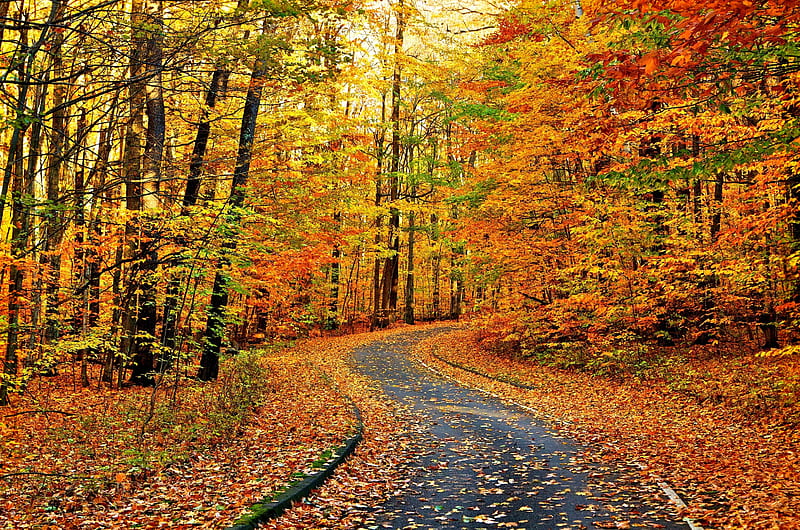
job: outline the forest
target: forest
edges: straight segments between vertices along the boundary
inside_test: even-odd
[[[332,412],[337,390],[315,391],[324,378],[360,394],[340,377],[345,350],[365,333],[442,320],[472,329],[466,342],[495,359],[629,384],[657,379],[673,394],[735,411],[741,421],[764,421],[763,433],[797,442],[800,390],[800,6],[793,0],[634,0],[620,3],[594,0],[438,0],[1,0],[0,7],[0,359],[0,520],[7,528],[79,528],[65,519],[46,527],[33,511],[3,505],[2,497],[39,499],[47,488],[105,499],[132,493],[200,446],[217,448],[252,422],[290,411],[309,421],[322,410],[335,416],[309,454],[350,431],[347,406]],[[58,448],[73,438],[113,457],[66,473]],[[724,519],[725,528],[789,528],[794,518],[775,515],[773,525],[745,517]],[[286,346],[332,336],[331,353],[285,353]],[[798,478],[797,455],[784,462],[777,489]],[[299,395],[310,404],[303,412],[286,406]],[[68,512],[64,502],[46,504],[45,512]],[[24,458],[38,450],[42,466]]]

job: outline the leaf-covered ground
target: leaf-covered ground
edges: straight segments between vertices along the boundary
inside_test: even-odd
[[[306,471],[327,450],[340,445],[355,430],[352,406],[300,348],[250,356],[225,365],[220,380],[210,385],[183,381],[177,387],[166,382],[154,395],[151,389],[110,390],[100,387],[83,389],[75,385],[71,374],[34,380],[26,393],[0,412],[0,528],[70,529],[75,528],[225,528],[250,506],[292,480],[293,475]],[[364,335],[318,341],[323,364],[327,355],[338,358],[361,342],[375,338]],[[394,430],[387,421],[385,431]],[[313,341],[304,347],[315,349]],[[382,435],[373,431],[373,439]]]
[[[358,374],[351,358],[354,349],[371,341],[390,338],[397,330],[345,337],[312,339],[292,348],[242,358],[224,366],[222,379],[215,384],[182,383],[176,387],[164,384],[154,398],[151,389],[80,389],[70,374],[34,380],[31,390],[0,412],[0,528],[225,528],[256,502],[307,470],[320,455],[352,434],[354,428],[353,403],[362,411],[366,437],[356,452],[320,490],[265,527],[270,529],[361,528],[368,524],[375,507],[407,487],[421,429],[417,416],[385,398],[373,382]],[[800,510],[797,407],[787,396],[797,382],[798,362],[784,359],[693,361],[663,380],[620,380],[540,367],[483,352],[474,334],[465,330],[444,334],[418,344],[418,358],[460,380],[529,405],[556,426],[592,449],[587,458],[606,463],[612,475],[635,481],[664,477],[689,501],[692,516],[710,528],[796,529]],[[752,382],[782,382],[760,390]],[[527,390],[504,383],[497,378],[533,387]],[[452,366],[456,364],[493,377],[489,378]]]
[[[548,368],[483,352],[474,333],[465,330],[433,338],[417,347],[419,358],[458,379],[528,405],[559,424],[575,438],[589,445],[612,466],[643,464],[643,475],[662,476],[691,504],[689,514],[708,528],[787,529],[800,527],[800,431],[797,427],[799,407],[791,395],[800,388],[800,364],[797,360],[751,357],[696,359],[664,372],[662,377],[617,379]],[[523,390],[519,385],[534,387]]]

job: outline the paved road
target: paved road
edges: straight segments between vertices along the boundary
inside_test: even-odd
[[[436,331],[420,330],[394,337],[391,341],[370,344],[354,352],[359,370],[382,383],[385,393],[417,412],[425,428],[419,440],[420,455],[416,462],[414,476],[404,496],[392,499],[373,514],[368,528],[424,529],[535,528],[687,528],[663,507],[667,502],[647,501],[659,496],[656,485],[635,484],[599,465],[582,462],[578,459],[581,448],[555,434],[542,424],[521,411],[477,391],[460,386],[439,376],[410,360],[407,355],[414,342]]]

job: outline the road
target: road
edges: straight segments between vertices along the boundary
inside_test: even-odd
[[[429,370],[409,358],[409,352],[415,342],[433,331],[420,330],[362,347],[353,354],[359,370],[379,382],[389,396],[412,410],[423,426],[422,434],[417,441],[419,454],[413,466],[413,477],[404,495],[391,499],[372,514],[368,528],[422,529],[537,528],[688,528],[673,512],[655,484],[643,484],[582,456],[583,448],[561,437],[546,425],[517,408],[473,389],[464,387]]]

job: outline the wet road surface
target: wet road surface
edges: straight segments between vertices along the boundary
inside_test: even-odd
[[[388,341],[372,343],[355,351],[355,361],[360,371],[379,381],[387,394],[415,412],[423,427],[421,436],[415,442],[419,451],[410,485],[403,495],[391,499],[379,508],[365,528],[432,529],[528,528],[533,529],[588,528],[688,528],[670,509],[656,485],[635,483],[596,464],[583,462],[579,455],[582,448],[562,438],[522,411],[473,389],[466,388],[440,376],[409,359],[408,353],[415,342],[437,331],[420,330],[394,337]]]

